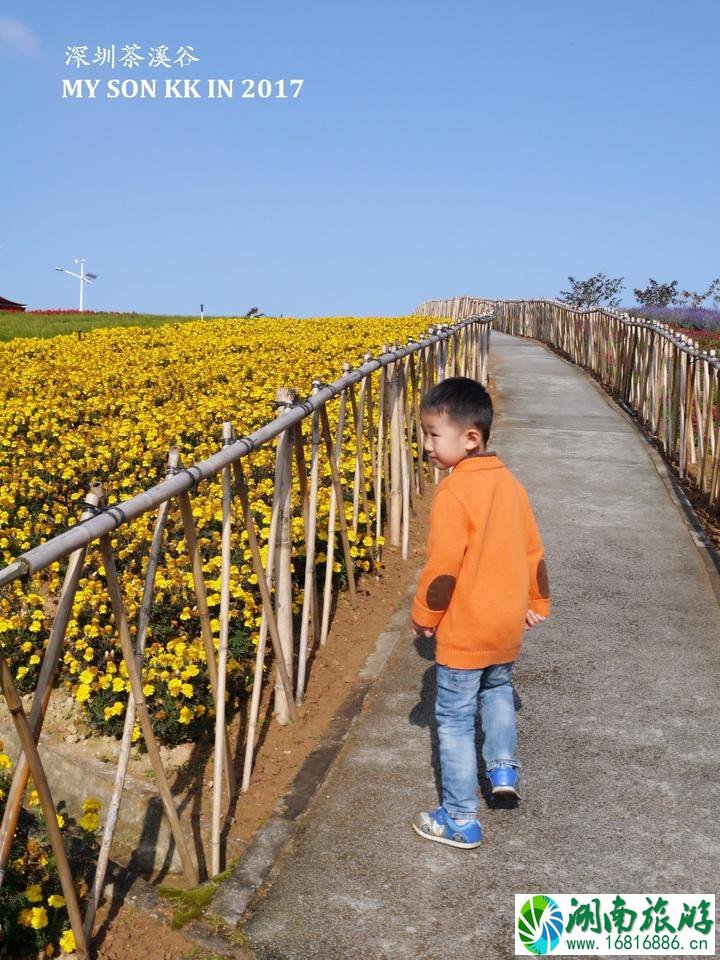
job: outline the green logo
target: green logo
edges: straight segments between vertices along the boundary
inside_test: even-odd
[[[519,912],[517,923],[519,939],[528,951],[536,955],[543,955],[549,953],[558,945],[564,929],[564,923],[562,913],[559,906],[552,898],[545,895],[538,894],[526,901]]]

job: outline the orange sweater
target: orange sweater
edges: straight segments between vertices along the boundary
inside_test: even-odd
[[[436,662],[450,667],[472,669],[516,660],[524,634],[527,609],[546,617],[550,615],[549,588],[542,541],[528,496],[522,484],[492,450],[460,461],[438,486],[432,505],[426,564],[421,573],[412,608],[412,619],[419,627],[436,628]]]

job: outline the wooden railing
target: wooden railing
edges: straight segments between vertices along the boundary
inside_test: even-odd
[[[493,307],[496,316],[495,327],[499,331],[540,340],[593,375],[616,400],[633,414],[647,435],[653,439],[679,477],[686,479],[694,486],[701,500],[716,510],[720,504],[720,364],[713,349],[704,351],[689,335],[673,333],[667,324],[638,318],[608,308],[576,309],[555,300],[497,300],[464,297],[424,303],[417,310],[426,316],[445,310],[455,319],[462,319],[466,312]]]
[[[687,335],[673,333],[667,325],[606,309],[577,310],[556,301],[496,301],[496,328],[507,333],[539,339],[595,376],[610,394],[635,416],[646,433],[656,441],[660,449],[680,477],[691,480],[701,496],[710,506],[717,507],[720,502],[720,419],[718,408],[720,385],[720,365],[714,350],[704,351]]]
[[[133,726],[137,717],[166,815],[188,882],[197,883],[199,871],[178,815],[170,783],[164,769],[143,688],[143,654],[153,611],[156,577],[170,510],[179,511],[186,545],[186,557],[194,588],[195,612],[215,708],[213,801],[210,846],[211,876],[221,871],[221,822],[224,783],[230,806],[237,801],[237,778],[225,718],[232,553],[244,532],[243,550],[249,547],[262,609],[241,787],[244,792],[250,785],[267,638],[271,640],[275,673],[275,715],[280,723],[296,721],[304,696],[308,652],[327,639],[334,591],[340,589],[333,570],[338,535],[351,604],[355,604],[355,573],[349,531],[371,537],[373,559],[380,560],[385,520],[390,542],[408,556],[411,516],[428,480],[438,481],[436,468],[426,477],[419,416],[421,395],[436,382],[450,375],[468,375],[486,384],[491,313],[433,327],[419,338],[350,369],[331,385],[314,380],[311,395],[302,401],[295,390],[277,391],[278,416],[248,436],[237,437],[230,421],[223,425],[221,449],[207,459],[184,468],[176,447],[169,451],[166,480],[123,502],[109,504],[100,481],[87,492],[78,524],[24,553],[0,572],[0,588],[22,580],[29,586],[51,565],[68,560],[29,715],[25,714],[7,659],[14,651],[0,648],[0,682],[21,746],[0,830],[0,883],[5,871],[30,774],[36,784],[78,952],[84,956],[93,930],[127,772]],[[60,666],[79,581],[86,568],[89,546],[99,546],[99,557],[130,688],[114,790],[106,819],[97,868],[83,917],[37,743]],[[199,539],[190,492],[205,481],[222,485],[221,587],[219,645],[215,651]],[[145,568],[143,597],[133,632],[111,534],[143,514],[155,515],[154,537]],[[244,465],[248,454],[276,440],[274,481],[269,535],[262,543],[252,508],[258,479]],[[330,472],[324,584],[318,585],[316,573],[321,472]],[[292,577],[290,528],[293,492],[302,517],[305,568],[302,584]],[[236,499],[241,507],[243,529],[233,529],[231,507]],[[293,600],[302,597],[298,631],[293,629]],[[353,464],[347,471],[346,447],[354,449]],[[339,404],[329,417],[328,404],[337,398]]]

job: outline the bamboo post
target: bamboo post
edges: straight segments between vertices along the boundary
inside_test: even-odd
[[[86,547],[81,547],[70,555],[65,576],[36,687],[29,719],[29,725],[35,741],[37,743],[50,699],[77,588],[86,554]],[[4,880],[6,867],[10,854],[30,771],[26,755],[20,752],[9,791],[0,829],[0,887]],[[99,502],[97,496],[92,492],[87,495],[85,502],[91,506],[81,513],[81,521],[92,516]]]
[[[125,607],[121,594],[112,551],[109,534],[105,534],[100,539],[101,552],[113,613],[138,717],[158,789],[181,860],[185,874],[189,882],[194,885],[198,882],[197,872],[181,827],[178,816],[162,763],[152,727],[142,686],[141,677],[137,667],[129,631]],[[98,485],[98,490],[104,503],[102,488]]]
[[[377,456],[377,446],[374,416],[375,418],[372,373],[367,378],[366,410],[367,418],[367,427],[369,442],[371,501],[376,514],[372,519],[368,511],[366,530],[373,540],[372,553],[373,572],[377,580],[379,576],[379,565],[382,551],[379,539],[381,533],[377,534],[378,524],[382,512],[381,491],[378,487],[376,470]],[[372,359],[371,354],[366,354],[363,359],[367,362]],[[372,535],[375,529],[375,536]]]
[[[202,558],[199,548],[195,523],[192,511],[192,506],[188,492],[178,495],[185,539],[192,570],[193,581],[201,633],[206,659],[208,678],[216,711],[218,703],[218,687],[217,668],[213,638],[202,566]],[[234,795],[236,788],[236,780],[230,742],[226,731],[225,737],[226,773],[229,795]],[[179,459],[175,472],[182,467]]]
[[[388,400],[387,395],[387,375],[385,367],[381,367],[378,374],[380,380],[378,388],[378,420],[375,473],[376,531],[376,542],[382,537],[383,526],[382,521],[383,515],[384,489],[387,483],[387,475],[383,469],[385,462],[386,448],[387,444],[385,439],[386,433],[387,409]],[[386,352],[386,345],[382,346],[382,353]],[[390,517],[386,506],[385,513],[386,517]]]
[[[400,416],[399,421],[401,440],[400,472],[402,500],[402,536],[401,553],[402,559],[407,559],[409,554],[409,534],[410,512],[410,483],[411,479],[409,465],[411,454],[409,433],[407,420],[406,389],[406,381],[404,367],[399,363],[399,391],[398,404]]]
[[[365,413],[367,386],[369,377],[364,377],[361,385],[359,399],[356,403],[354,384],[350,388],[351,405],[353,416],[355,443],[355,468],[353,486],[353,532],[357,537],[359,522],[359,507],[361,498],[366,520],[366,530],[369,523],[369,503],[366,489],[363,446]]]
[[[358,429],[358,403],[355,394],[355,388],[353,383],[346,389],[350,399],[351,413],[353,428],[353,437],[355,441],[355,459],[353,471],[352,528],[355,535],[357,534],[359,520],[358,519],[360,507],[360,486],[362,455],[362,451]]]
[[[10,670],[4,657],[0,656],[0,685],[14,724],[20,744],[23,750],[38,793],[45,821],[45,826],[55,858],[61,886],[65,900],[78,954],[82,957],[87,957],[87,947],[78,900],[57,819],[57,814],[48,783],[39,755],[33,734],[24,713],[21,701],[15,688]]]
[[[291,464],[292,460],[291,437],[286,429],[279,437],[276,456],[279,469],[278,518],[278,536],[275,565],[276,573],[275,612],[285,667],[292,687],[293,671],[293,632],[291,554]],[[289,708],[285,698],[285,690],[278,670],[276,670],[274,714],[279,725],[286,725],[289,721]],[[279,388],[276,392],[276,403],[278,415],[282,415],[293,402],[296,397],[293,392],[285,388]]]
[[[411,355],[410,376],[413,390],[412,397],[412,413],[415,425],[415,432],[417,452],[416,467],[416,472],[417,492],[421,498],[424,494],[424,480],[422,429],[420,411],[419,378],[419,365],[415,363],[414,355]]]
[[[367,424],[372,480],[373,500],[377,503],[377,493],[375,487],[374,467],[376,456],[376,444],[374,420],[373,388],[372,385],[372,373],[366,377],[367,388],[366,399]],[[364,363],[368,362],[372,359],[372,355],[368,353],[363,356]]]
[[[715,448],[711,478],[709,486],[709,500],[711,505],[716,498],[716,486],[720,478],[720,409],[718,412],[715,436]],[[718,371],[717,381],[718,401],[720,403],[720,371]]]
[[[705,425],[701,431],[699,423],[699,434],[704,433],[703,449],[701,455],[700,471],[699,476],[698,483],[701,493],[705,493],[705,484],[706,474],[709,457],[711,453],[711,446],[713,435],[713,406],[712,401],[713,379],[713,375],[709,364],[706,364],[706,394]]]
[[[245,750],[242,784],[242,791],[245,792],[249,789],[255,743],[255,734],[258,717],[262,685],[262,679],[269,622],[264,601],[261,598],[262,613],[253,684]],[[264,573],[267,595],[270,596],[274,566],[275,547],[277,532],[277,500],[278,484],[274,483],[266,565]],[[237,469],[235,473],[236,487],[239,491],[241,484]],[[246,517],[245,521],[250,543],[250,535]]]
[[[297,423],[294,427],[293,438],[303,511],[303,528],[305,540],[307,542],[309,522],[310,491],[303,443],[302,428],[302,423]],[[319,612],[319,603],[316,577],[313,577],[311,589],[309,617],[313,632],[313,642],[318,645],[320,635]],[[317,516],[315,522],[317,527]]]
[[[292,686],[285,664],[284,654],[271,596],[262,562],[261,554],[250,506],[247,485],[241,461],[234,462],[235,482],[239,494],[251,551],[254,571],[257,578],[265,614],[272,642],[277,671],[283,687],[284,699],[287,702],[291,721],[297,722],[299,718],[292,694]]]
[[[396,360],[392,376],[388,382],[389,387],[390,415],[390,486],[391,496],[390,519],[390,538],[393,546],[401,546],[402,507],[403,499],[402,469],[401,424],[401,364]]]
[[[341,539],[346,567],[349,597],[352,608],[356,608],[356,590],[354,580],[354,571],[347,529],[347,523],[345,515],[343,492],[339,476],[338,468],[332,455],[332,442],[326,408],[324,404],[320,410],[320,421],[327,452],[330,462],[332,482],[335,489],[338,507],[338,515]]]
[[[313,607],[313,586],[316,582],[315,571],[317,508],[319,476],[319,457],[320,439],[319,416],[316,410],[312,418],[312,446],[309,501],[307,511],[307,522],[305,528],[306,562],[305,569],[303,605],[302,610],[296,693],[296,706],[302,705],[304,695],[310,615],[313,610],[313,619],[317,621],[317,606]],[[318,386],[313,384],[313,395],[317,393]]]
[[[107,814],[94,879],[85,908],[84,929],[88,940],[92,937],[96,913],[101,897],[128,767],[136,712],[134,699],[130,691],[128,699],[113,791]],[[154,589],[154,584],[170,503],[166,500],[159,508],[145,576],[143,599],[139,610],[135,654],[138,671],[141,671]],[[173,446],[168,453],[167,477],[173,474],[179,460],[179,449]]]
[[[220,849],[223,755],[223,746],[225,738],[225,717],[230,601],[230,575],[232,540],[232,483],[231,466],[226,466],[222,472],[222,524],[221,547],[222,560],[221,571],[220,632],[217,666],[218,686],[215,726],[213,793],[211,833],[211,876],[217,876],[221,870],[221,853]],[[225,421],[222,428],[222,446],[228,446],[235,440],[231,423]]]
[[[409,504],[410,510],[414,516],[416,512],[415,494],[418,483],[415,470],[415,459],[413,453],[413,443],[414,421],[412,414],[410,389],[412,353],[405,358],[403,373],[403,402],[402,406],[403,422],[403,427],[405,434],[405,454],[409,479]],[[409,343],[413,342],[413,338],[409,338]]]
[[[262,558],[252,515],[245,476],[241,460],[234,464],[235,472],[235,486],[239,494],[255,573],[258,579],[263,612],[256,658],[247,737],[245,744],[245,760],[243,768],[242,792],[249,790],[258,714],[260,710],[260,696],[262,689],[262,676],[268,628],[276,661],[280,666],[281,679],[285,688],[285,695],[290,707],[290,718],[297,722],[298,716],[292,696],[292,688],[285,668],[270,590],[275,562],[278,520],[277,499],[279,485],[276,479],[273,489],[273,503],[268,544],[266,569],[263,570]]]
[[[383,472],[385,437],[386,375],[384,366],[379,370],[378,403],[378,418],[375,469],[375,487],[374,491],[375,505],[375,540],[377,545],[382,537],[383,497]],[[375,570],[377,579],[379,576],[379,570]]]
[[[335,450],[328,449],[327,455],[330,462],[331,478],[331,483],[327,537],[325,578],[323,594],[322,620],[320,634],[320,645],[325,645],[329,630],[332,593],[333,571],[335,552],[335,537],[336,517],[339,507],[344,511],[344,503],[341,492],[338,498],[338,492],[335,485],[332,481],[332,463],[339,463],[341,455],[346,411],[347,391],[343,390],[339,398],[338,417],[336,432]],[[343,372],[347,373],[351,368],[346,362],[343,366]],[[314,381],[314,385],[320,385],[320,381]]]

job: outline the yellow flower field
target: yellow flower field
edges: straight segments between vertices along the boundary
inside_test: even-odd
[[[69,928],[66,902],[55,866],[55,860],[36,790],[29,792],[28,809],[22,816],[15,834],[3,884],[0,888],[0,918],[2,922],[2,939],[0,943],[0,957],[54,957],[75,952],[74,935]],[[82,804],[83,817],[78,820],[69,816],[63,805],[66,816],[56,813],[58,824],[65,835],[74,833],[75,875],[76,888],[81,904],[86,899],[99,847],[96,834],[100,824],[100,801],[89,796]],[[10,787],[13,765],[0,739],[0,816],[4,811],[4,803]]]
[[[179,445],[185,466],[219,449],[222,423],[229,419],[243,436],[275,416],[275,387],[294,386],[303,397],[310,394],[312,378],[336,380],[345,361],[359,365],[365,352],[377,354],[383,343],[402,343],[428,326],[427,317],[401,318],[231,319],[161,327],[100,329],[85,335],[11,341],[0,346],[0,557],[3,564],[76,522],[91,479],[102,481],[112,503],[127,498],[164,478],[168,447]],[[163,561],[158,571],[144,675],[145,692],[159,735],[169,743],[195,736],[211,706],[189,564],[178,509],[170,510]],[[91,547],[68,629],[63,679],[88,719],[108,733],[121,730],[129,683],[121,660],[97,546]],[[64,561],[25,584],[17,582],[0,597],[0,638],[10,655],[20,689],[33,689],[65,568]],[[238,503],[234,508],[234,549],[231,576],[230,672],[235,696],[248,687],[260,620],[259,598]],[[219,616],[221,500],[220,482],[211,480],[192,492],[212,616]],[[155,516],[148,514],[114,533],[115,554],[130,620],[134,622],[142,596],[142,576],[152,537]],[[250,456],[251,503],[262,544],[269,534],[274,443]],[[295,580],[304,561],[301,518],[295,478],[293,531]],[[369,570],[372,541],[361,524],[352,551],[357,571]],[[318,539],[324,538],[329,502],[328,466],[320,492]],[[353,478],[355,446],[348,430],[344,450],[344,477]],[[319,541],[319,568],[324,561],[323,544]],[[299,610],[302,595],[299,585],[294,598]],[[338,405],[329,404],[331,424]]]

